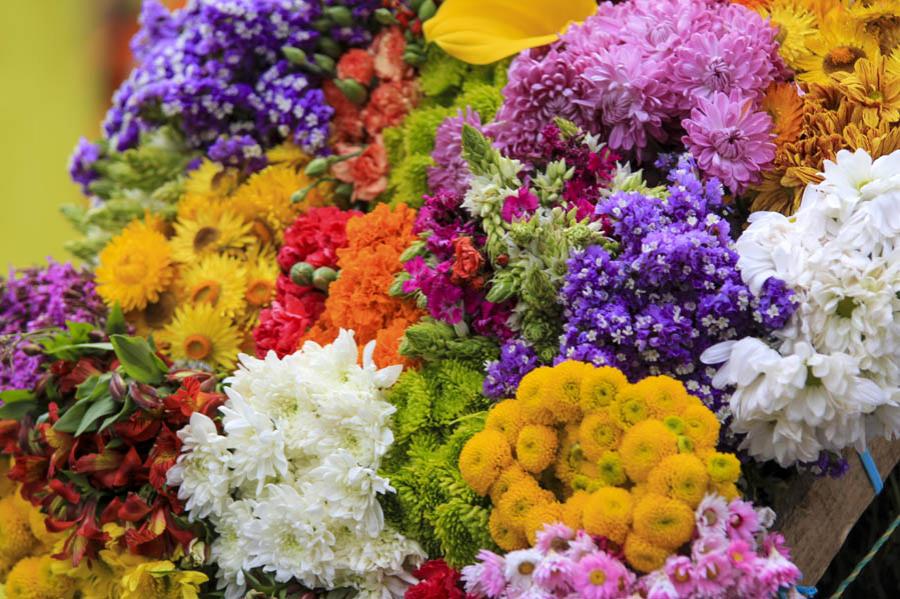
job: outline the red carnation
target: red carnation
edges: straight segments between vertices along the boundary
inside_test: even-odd
[[[437,559],[426,562],[412,574],[421,581],[408,589],[405,595],[406,599],[473,599],[474,595],[469,595],[459,588],[460,573],[449,567],[443,559]]]
[[[396,81],[401,80],[409,69],[403,58],[406,47],[406,43],[402,32],[399,27],[393,27],[378,34],[373,41],[371,49],[374,54],[374,67],[375,73],[381,80]]]
[[[352,79],[358,82],[364,86],[368,86],[374,74],[375,68],[374,58],[366,51],[361,49],[351,49],[344,54],[339,60],[337,64],[337,74],[339,79]]]
[[[378,135],[384,128],[399,125],[407,114],[415,107],[418,99],[418,89],[415,81],[389,81],[380,85],[372,92],[369,103],[362,111],[362,118],[367,132],[373,136]]]

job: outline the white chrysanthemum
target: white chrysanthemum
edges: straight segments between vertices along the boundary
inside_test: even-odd
[[[226,438],[218,434],[215,424],[211,419],[199,412],[191,414],[190,423],[177,433],[183,444],[182,453],[175,464],[167,473],[167,485],[178,486],[178,497],[186,502],[185,507],[189,512],[191,520],[220,515],[230,501],[229,490],[231,483],[231,473],[229,469],[231,456],[227,449]]]
[[[342,330],[332,345],[305,344],[300,351],[280,359],[272,352],[264,360],[241,355],[239,369],[226,381],[228,400],[221,409],[224,436],[219,435],[208,417],[179,433],[185,441],[186,453],[180,457],[172,480],[182,484],[178,494],[188,500],[189,509],[212,515],[219,537],[212,550],[221,573],[219,583],[230,599],[246,588],[243,571],[259,568],[274,575],[279,582],[297,581],[310,588],[355,587],[363,596],[400,597],[413,580],[406,568],[414,566],[423,556],[418,545],[386,527],[379,496],[392,491],[388,480],[378,476],[378,469],[393,440],[389,419],[395,408],[384,399],[384,390],[394,384],[402,370],[400,366],[378,369],[373,361],[374,342],[364,347],[362,364],[358,364],[358,351],[352,332]],[[222,470],[215,490],[203,479],[217,463]]]
[[[509,552],[505,558],[505,575],[511,586],[520,591],[524,591],[532,586],[532,574],[543,558],[542,554],[536,549],[527,549]]]

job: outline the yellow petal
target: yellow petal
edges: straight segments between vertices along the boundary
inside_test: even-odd
[[[573,22],[580,22],[597,11],[596,0],[446,0],[433,18],[425,21],[424,30],[427,41],[435,43],[450,55],[471,64],[488,64],[527,49],[551,43]]]

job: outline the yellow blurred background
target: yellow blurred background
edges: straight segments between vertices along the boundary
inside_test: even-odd
[[[0,244],[0,270],[4,275],[9,265],[22,266],[42,263],[47,256],[65,260],[69,258],[62,244],[76,235],[58,211],[62,203],[84,201],[77,186],[70,181],[67,172],[68,158],[80,135],[97,136],[104,103],[103,77],[98,75],[97,46],[97,8],[104,3],[90,0],[5,0],[0,3],[0,80],[3,90],[0,94]]]

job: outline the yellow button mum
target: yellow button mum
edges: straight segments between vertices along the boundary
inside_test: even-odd
[[[708,491],[709,478],[705,465],[699,458],[692,454],[685,453],[666,457],[648,476],[648,486],[651,492],[670,497],[684,502],[695,509]]]
[[[626,473],[634,482],[642,482],[646,480],[651,470],[666,457],[677,453],[677,441],[676,436],[657,420],[649,420],[639,423],[627,431],[624,436],[619,450]]]
[[[504,435],[496,431],[484,430],[473,436],[466,444],[460,454],[459,461],[460,473],[468,485],[480,495],[486,495],[495,481],[499,476],[503,468],[511,464],[513,459],[510,447]]]
[[[449,54],[463,61],[473,64],[488,64],[517,53],[525,49],[553,43],[571,22],[580,22],[597,11],[596,0],[566,0],[562,1],[544,0],[446,0],[433,18],[425,22],[423,29],[427,40],[435,43]]]
[[[605,366],[594,369],[586,374],[583,379],[580,391],[580,406],[584,413],[590,413],[607,407],[615,401],[619,390],[628,385],[627,379],[621,371],[615,368]]]
[[[651,492],[644,496],[638,503],[634,510],[634,531],[649,542],[668,550],[675,550],[690,539],[694,529],[694,514],[690,507],[683,502]]]
[[[593,493],[584,505],[583,518],[583,525],[585,530],[592,534],[603,536],[616,543],[620,544],[624,543],[630,529],[633,507],[633,499],[627,490],[616,487],[604,487]]]
[[[506,551],[512,551],[522,549],[528,546],[528,542],[521,526],[513,525],[499,510],[493,509],[489,517],[488,526],[491,537],[497,545]]]
[[[516,458],[525,470],[534,473],[540,473],[555,461],[558,442],[556,431],[549,427],[541,425],[529,425],[522,428],[516,444]]]
[[[505,435],[510,445],[515,444],[518,438],[520,431],[525,424],[525,419],[519,402],[511,399],[502,401],[494,405],[488,414],[485,425],[485,429],[490,430],[495,430]]]
[[[643,538],[639,535],[632,533],[628,537],[625,543],[624,552],[627,561],[633,568],[641,572],[648,573],[662,567],[670,553],[665,548],[655,545]]]

